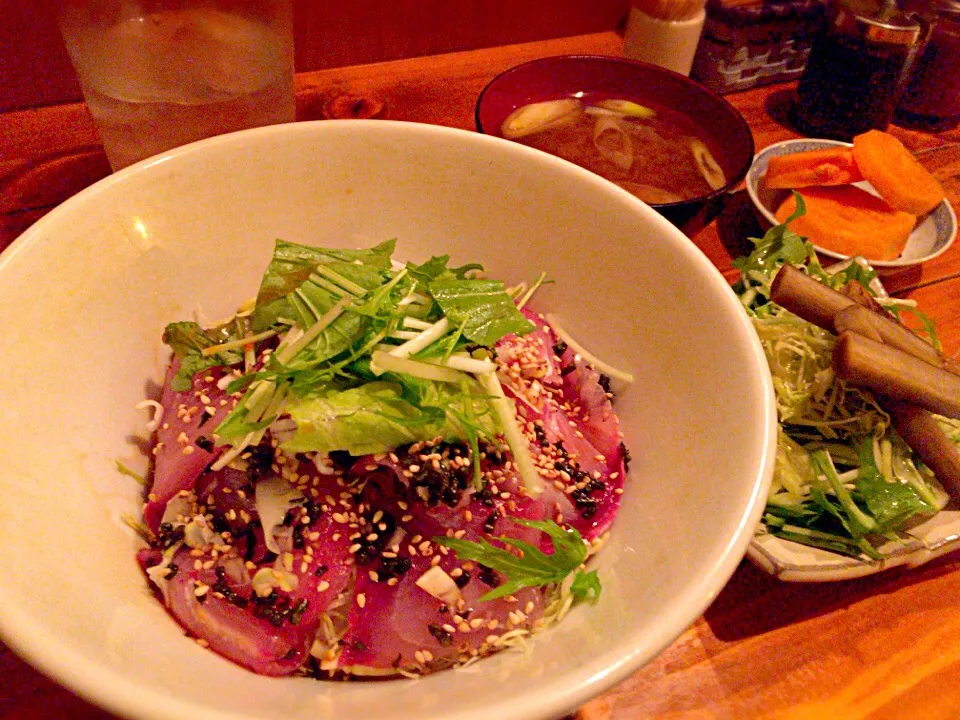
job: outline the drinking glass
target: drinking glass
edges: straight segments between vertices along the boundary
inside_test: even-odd
[[[61,31],[112,169],[117,170],[142,159],[195,140],[240,129],[294,121],[295,117],[292,0],[61,0],[59,18]]]

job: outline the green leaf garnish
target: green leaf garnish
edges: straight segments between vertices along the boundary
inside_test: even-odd
[[[438,279],[430,283],[429,288],[431,294],[453,326],[462,326],[462,335],[479,344],[490,347],[505,335],[512,333],[523,335],[530,332],[535,328],[520,312],[506,291],[503,282],[483,279]]]
[[[433,538],[433,542],[454,550],[459,558],[475,561],[506,576],[506,582],[482,596],[479,601],[483,602],[507,596],[525,587],[541,587],[562,582],[582,565],[587,555],[587,548],[579,532],[574,529],[565,529],[552,521],[537,521],[511,517],[511,521],[527,527],[538,529],[550,537],[555,552],[548,555],[532,545],[519,539],[501,536],[497,540],[517,550],[520,554],[495,546],[483,538],[477,542],[443,536]],[[578,593],[590,592],[597,597],[601,586],[594,572],[593,577],[579,581]]]
[[[599,598],[601,591],[601,584],[596,570],[588,572],[579,572],[575,577],[570,587],[570,591],[577,603],[588,599],[591,603],[596,603]]]
[[[469,439],[470,434],[495,435],[499,429],[494,415],[487,410],[486,397],[476,383],[461,387],[447,383],[419,381],[408,386],[380,380],[341,391],[333,390],[291,405],[288,410],[297,427],[296,434],[281,445],[287,452],[329,452],[342,449],[355,456],[389,451],[399,446],[440,436],[449,440]],[[467,431],[456,416],[471,417],[474,423]]]
[[[180,368],[170,384],[173,389],[180,392],[191,389],[193,375],[209,368],[238,363],[243,361],[243,353],[238,350],[225,350],[206,356],[201,353],[204,349],[234,338],[222,329],[206,331],[194,322],[185,321],[168,324],[163,334],[163,342],[170,346],[180,361]]]

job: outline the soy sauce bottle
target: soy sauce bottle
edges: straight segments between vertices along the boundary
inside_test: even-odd
[[[923,39],[923,24],[915,15],[902,12],[889,0],[834,0],[823,27],[813,43],[807,65],[798,84],[798,103],[794,110],[794,122],[809,135],[848,141],[857,135],[871,129],[885,130],[890,122]]]

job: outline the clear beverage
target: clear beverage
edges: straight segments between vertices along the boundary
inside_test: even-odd
[[[62,28],[81,80],[87,104],[95,120],[109,160],[114,170],[168,149],[209,136],[246,128],[295,120],[292,43],[290,33],[277,32],[275,24],[203,4],[177,3],[177,8],[141,14],[122,14],[111,23],[64,21]]]

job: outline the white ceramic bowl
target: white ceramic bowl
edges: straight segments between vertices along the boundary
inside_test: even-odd
[[[931,260],[946,251],[955,240],[957,232],[957,218],[949,201],[945,199],[936,207],[921,219],[909,237],[900,258],[885,261],[868,259],[872,266],[879,269],[904,267]],[[825,139],[800,139],[780,142],[766,147],[756,155],[746,177],[747,192],[757,210],[770,225],[778,224],[774,213],[789,194],[789,190],[776,190],[767,188],[764,181],[768,164],[771,157],[836,147],[852,147],[850,143]],[[848,259],[848,256],[814,245],[820,255],[841,260]],[[862,181],[854,184],[875,195],[879,195],[868,181]]]
[[[78,195],[35,224],[0,259],[0,325],[4,328],[0,415],[0,637],[30,662],[87,698],[121,715],[138,718],[428,719],[555,718],[625,678],[660,652],[702,613],[739,563],[762,510],[772,469],[775,420],[769,374],[755,336],[723,278],[687,239],[639,200],[585,170],[514,143],[446,128],[380,121],[331,121],[271,127],[207,140],[125,169]],[[398,255],[419,261],[448,252],[454,261],[481,260],[494,275],[516,282],[545,269],[556,282],[537,298],[591,349],[638,376],[618,405],[633,459],[622,515],[597,565],[604,587],[598,605],[577,607],[559,626],[537,637],[529,653],[502,653],[465,671],[442,673],[417,681],[339,683],[257,677],[189,641],[150,593],[133,557],[139,542],[120,517],[139,508],[140,488],[114,468],[117,460],[143,472],[149,464],[138,448],[145,417],[133,404],[155,391],[169,353],[159,340],[165,323],[200,312],[214,320],[253,295],[276,236],[298,242],[354,245],[398,237]]]

